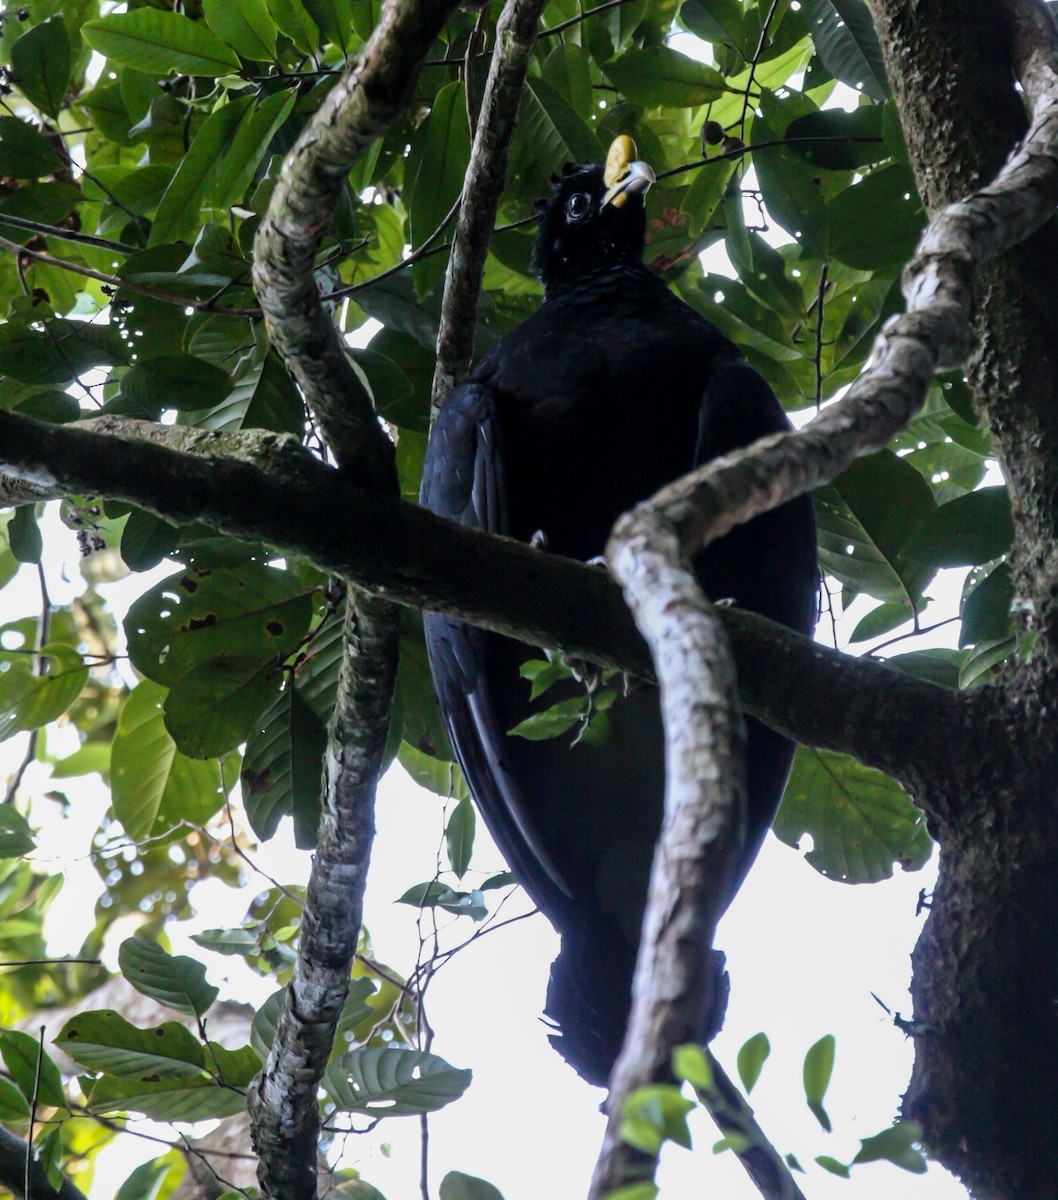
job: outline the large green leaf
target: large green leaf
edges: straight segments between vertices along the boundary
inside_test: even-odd
[[[260,839],[267,840],[274,835],[283,816],[293,816],[296,844],[309,849],[315,845],[318,834],[322,761],[326,745],[326,723],[314,712],[297,687],[289,685],[275,700],[248,737],[242,776],[243,801],[251,827]]]
[[[148,837],[161,817],[165,826],[174,825],[181,820],[204,824],[223,804],[220,774],[217,763],[195,761],[179,752],[165,725],[163,708],[167,690],[145,679],[134,689],[123,707],[114,738],[111,760],[112,801],[116,815],[130,838],[137,840]]]
[[[30,324],[12,320],[0,326],[0,371],[26,383],[54,384],[71,382],[93,367],[126,363],[128,359],[128,350],[113,327],[102,326],[84,321],[52,318],[41,322]]]
[[[18,87],[29,100],[45,113],[54,118],[58,117],[69,80],[71,67],[71,47],[63,16],[57,14],[29,28],[11,47],[11,63]]]
[[[0,120],[0,173],[18,179],[33,179],[60,171],[64,165],[51,141],[29,124],[15,117],[3,116]]]
[[[472,1071],[456,1069],[438,1056],[412,1049],[367,1047],[339,1056],[328,1069],[322,1084],[340,1111],[364,1113],[375,1117],[419,1114],[436,1111],[461,1096],[471,1082]]]
[[[190,1122],[224,1118],[245,1111],[245,1096],[239,1091],[206,1078],[158,1081],[128,1080],[104,1075],[90,1087],[88,1104],[91,1111],[102,1114],[114,1112],[136,1111],[155,1120],[173,1122]]]
[[[927,220],[909,168],[903,164],[896,164],[876,171],[833,198],[826,207],[829,252],[842,261],[863,270],[884,270],[902,266],[912,254]]]
[[[905,552],[907,560],[928,570],[943,567],[976,566],[997,558],[1009,551],[1014,533],[1009,496],[1005,487],[994,486],[979,489],[941,506],[917,529]]]
[[[57,1044],[77,1062],[91,1071],[127,1078],[177,1079],[203,1076],[206,1065],[204,1047],[188,1029],[176,1022],[166,1022],[153,1028],[143,1029],[134,1026],[118,1013],[109,1010],[84,1012],[68,1020],[55,1039]]]
[[[462,83],[454,82],[443,86],[435,97],[430,115],[416,135],[408,165],[411,182],[409,205],[409,221],[412,241],[417,247],[439,228],[461,192],[470,152],[470,134],[467,118],[465,93]],[[444,275],[447,260],[442,254],[421,259],[412,266],[417,295],[425,296]]]
[[[167,687],[178,683],[190,670],[217,658],[256,658],[262,665],[291,653],[307,629],[311,613],[311,591],[297,574],[252,562],[236,570],[192,568],[169,577],[143,595],[130,608],[125,624],[131,662],[144,674]]]
[[[119,965],[123,976],[138,991],[154,1000],[189,1016],[202,1017],[212,1005],[219,994],[219,990],[206,982],[204,965],[186,956],[171,956],[156,944],[139,937],[131,937],[122,942],[119,948]]]
[[[779,839],[795,848],[801,836],[810,834],[814,847],[806,855],[808,862],[827,878],[846,883],[874,882],[891,876],[894,864],[906,870],[917,870],[929,859],[932,847],[922,814],[917,811],[903,789],[888,777],[845,756],[822,750],[799,747],[790,779],[773,829]]]
[[[203,11],[207,24],[222,41],[235,50],[244,58],[266,62],[274,60],[277,34],[278,30],[264,0],[203,0]]]
[[[835,78],[879,101],[887,98],[889,89],[881,50],[868,7],[863,0],[806,0],[809,30],[817,51],[825,66]]]
[[[631,51],[606,65],[606,73],[614,84],[631,100],[645,107],[700,107],[720,98],[728,88],[722,75],[715,69],[666,46],[651,46]]]
[[[520,102],[519,117],[511,150],[510,174],[525,181],[526,185],[541,195],[550,188],[550,176],[561,171],[565,163],[597,160],[604,156],[599,141],[589,126],[560,93],[543,79],[529,75]]]
[[[56,643],[45,646],[39,654],[44,674],[36,674],[33,655],[9,656],[0,651],[0,661],[7,669],[0,672],[0,742],[18,732],[40,728],[57,719],[71,707],[81,693],[88,679],[87,668],[80,654],[67,645]]]
[[[189,354],[179,354],[142,358],[122,377],[120,394],[143,406],[156,405],[160,411],[166,409],[189,410],[214,407],[226,397],[231,387],[231,381],[227,372],[202,359]]]
[[[217,187],[221,171],[226,167],[227,150],[242,120],[252,109],[252,97],[245,96],[237,98],[213,111],[199,129],[159,203],[151,231],[151,246],[158,246],[178,240],[195,228],[200,219],[199,207],[202,198]]]
[[[821,566],[841,582],[878,599],[917,608],[921,598],[921,590],[932,574],[917,556],[910,555],[907,549],[917,530],[933,517],[937,509],[930,488],[921,475],[888,449],[858,460],[833,483],[815,494]]]
[[[151,8],[139,8],[132,12],[116,13],[85,23],[80,31],[87,45],[112,61],[152,74],[166,75],[172,72],[205,76],[223,75],[239,69],[239,56],[204,25],[198,24],[182,14]]]

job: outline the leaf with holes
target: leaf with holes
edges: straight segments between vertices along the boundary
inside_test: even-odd
[[[473,1072],[455,1068],[438,1056],[412,1049],[367,1047],[339,1056],[324,1075],[323,1086],[341,1111],[358,1112],[376,1117],[417,1114],[436,1111],[462,1095],[470,1084]]]
[[[857,461],[832,484],[818,490],[815,497],[821,567],[844,584],[881,600],[917,608],[921,598],[921,590],[933,573],[907,560],[905,549],[917,530],[934,515],[937,507],[929,486],[916,470],[887,449]]]
[[[179,1022],[169,1022],[147,1029],[138,1028],[114,1011],[89,1011],[71,1018],[57,1035],[56,1042],[70,1057],[90,1071],[128,1078],[174,1079],[204,1076],[206,1065],[204,1048],[195,1036]]]
[[[124,622],[130,657],[137,670],[164,686],[174,686],[191,670],[214,659],[226,657],[255,658],[262,665],[282,659],[295,649],[310,623],[312,591],[297,574],[252,562],[236,570],[191,568],[163,580],[133,604]]]
[[[818,872],[833,880],[848,883],[876,882],[892,875],[894,864],[909,872],[921,868],[931,856],[932,844],[923,817],[900,786],[883,774],[846,756],[822,750],[798,747],[794,767],[773,830],[783,843],[796,848],[804,833],[812,837],[813,847],[804,857]]]

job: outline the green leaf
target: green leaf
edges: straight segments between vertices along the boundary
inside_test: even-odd
[[[80,30],[87,45],[112,61],[152,74],[161,75],[177,73],[212,77],[238,71],[240,64],[237,55],[207,28],[180,14],[151,8],[140,8],[131,12],[114,14],[86,22]]]
[[[260,939],[253,930],[245,928],[211,929],[192,935],[192,939],[197,945],[223,955],[242,956],[258,952],[260,947]]]
[[[278,92],[264,99],[259,105],[246,108],[215,172],[207,176],[205,186],[215,205],[223,208],[239,202],[243,197],[265,155],[270,151],[273,139],[291,112],[297,98],[296,90]],[[217,0],[221,5],[228,0]]]
[[[714,1087],[714,1075],[712,1063],[703,1047],[695,1043],[689,1043],[676,1047],[673,1051],[673,1072],[678,1079],[687,1082],[698,1091],[708,1091]]]
[[[11,553],[18,562],[32,564],[40,563],[43,546],[42,538],[36,517],[36,506],[32,504],[24,504],[16,507],[7,528],[8,541]]]
[[[511,150],[510,176],[524,180],[526,187],[539,193],[550,190],[550,175],[560,172],[565,163],[599,160],[604,152],[591,128],[558,91],[541,78],[529,75],[526,79],[519,110],[519,115]]]
[[[882,139],[882,121],[884,109],[882,105],[865,105],[848,112],[840,109],[829,109],[795,118],[786,128],[785,135],[794,151],[811,165],[833,170],[855,170],[890,157],[890,151]]]
[[[318,27],[308,12],[301,0],[268,0],[269,9],[279,28],[294,44],[301,52],[312,54],[317,48],[320,40]]]
[[[114,1011],[89,1011],[71,1018],[57,1035],[56,1042],[70,1057],[90,1071],[122,1077],[161,1080],[204,1076],[206,1068],[206,1058],[203,1046],[189,1030],[177,1022],[169,1022],[147,1029],[138,1028]]]
[[[17,85],[29,101],[53,118],[58,117],[69,81],[71,66],[71,46],[62,15],[56,14],[30,28],[15,41],[11,48],[11,62]]]
[[[21,186],[0,201],[0,214],[27,219],[50,225],[57,225],[68,217],[85,198],[80,188],[68,183],[52,182],[28,183]],[[22,245],[36,235],[32,231],[7,224],[0,220],[0,235]]]
[[[680,10],[680,19],[687,29],[709,43],[725,45],[745,57],[746,39],[742,8],[738,0],[685,0]]]
[[[154,943],[138,937],[131,937],[122,942],[119,951],[119,966],[123,975],[136,990],[160,1003],[190,1016],[201,1017],[212,1005],[220,991],[206,982],[204,965],[186,956],[171,956]]]
[[[582,113],[590,111],[592,104],[592,80],[590,58],[582,47],[572,43],[555,46],[542,66],[541,77],[546,83],[560,93],[569,103],[575,112]]]
[[[58,172],[62,169],[63,163],[52,143],[32,126],[16,117],[5,116],[0,118],[0,173],[16,179],[33,179]]]
[[[165,725],[181,753],[193,759],[213,759],[233,750],[249,736],[279,694],[284,676],[273,661],[262,662],[258,657],[225,654],[195,665],[173,684],[164,702]]]
[[[749,1039],[739,1048],[737,1059],[737,1068],[739,1076],[747,1093],[751,1092],[759,1078],[765,1062],[770,1054],[770,1042],[765,1033],[760,1032]]]
[[[447,824],[445,831],[447,852],[451,869],[460,881],[468,868],[473,849],[476,827],[476,812],[469,796],[465,796],[457,804]]]
[[[340,1111],[357,1112],[375,1117],[417,1114],[437,1111],[463,1094],[471,1082],[473,1072],[455,1068],[438,1056],[410,1049],[365,1047],[340,1056],[331,1064],[324,1076],[323,1085]]]
[[[203,11],[207,24],[220,39],[246,59],[267,62],[274,61],[278,29],[267,8],[264,0],[203,0]]]
[[[112,801],[116,815],[130,838],[140,840],[150,835],[159,819],[172,814],[173,820],[206,821],[224,802],[218,763],[197,762],[180,753],[165,726],[163,710],[167,690],[145,679],[132,692],[122,709],[113,743],[111,762]]]
[[[259,839],[268,840],[274,835],[283,816],[293,816],[296,844],[303,848],[314,848],[318,833],[322,763],[326,745],[326,724],[305,699],[298,687],[289,685],[275,700],[248,737],[241,778],[244,804],[251,827]]]
[[[619,1136],[627,1144],[650,1155],[657,1155],[665,1141],[670,1141],[689,1149],[691,1145],[690,1133],[686,1121],[686,1115],[696,1107],[696,1101],[687,1098],[673,1085],[658,1084],[637,1089],[627,1097],[622,1108]]]
[[[862,180],[838,194],[827,204],[826,217],[829,234],[827,244],[830,254],[849,265],[862,270],[885,270],[900,267],[912,256],[926,222],[926,217],[909,166],[897,164],[871,172]]]
[[[866,614],[858,623],[849,637],[851,644],[872,639],[883,635],[912,619],[913,614],[909,606],[902,602],[891,602],[881,604]]]
[[[80,655],[68,646],[57,643],[44,646],[39,655],[46,673],[34,674],[33,656],[22,655],[8,665],[6,671],[0,672],[0,742],[18,732],[40,728],[57,719],[77,700],[88,680],[88,672]]]
[[[235,569],[190,568],[162,581],[132,604],[125,622],[131,661],[141,673],[168,687],[176,684],[194,668],[218,658],[256,658],[261,665],[282,659],[297,647],[310,622],[312,592],[294,572],[280,570],[254,562]]]
[[[221,171],[225,169],[228,148],[241,122],[252,109],[252,97],[245,96],[237,98],[213,111],[196,133],[189,149],[180,163],[159,204],[150,234],[150,245],[154,247],[178,240],[195,228],[200,219],[201,198],[216,188]],[[155,10],[138,10],[133,15]]]
[[[469,916],[475,921],[483,920],[488,914],[480,888],[467,892],[457,891],[438,881],[434,881],[415,885],[398,898],[398,902],[418,908],[439,907],[456,915]]]
[[[224,1118],[245,1111],[245,1096],[239,1091],[206,1078],[156,1082],[119,1079],[105,1074],[91,1086],[88,1098],[89,1109],[97,1113],[137,1111],[154,1120],[189,1122]]]
[[[921,1153],[914,1146],[921,1138],[921,1129],[915,1122],[902,1121],[872,1137],[861,1140],[861,1148],[853,1160],[853,1164],[877,1161],[887,1161],[909,1172],[920,1174],[927,1172],[927,1164]]]
[[[1012,608],[1014,601],[1014,586],[1009,562],[1002,562],[982,576],[973,571],[967,581],[970,588],[964,595],[961,614],[962,618],[959,642],[960,647],[983,641],[999,641],[1012,635]]]
[[[958,683],[960,689],[993,681],[1001,676],[1008,662],[1017,651],[1017,643],[1015,637],[1009,636],[995,641],[984,641],[977,643],[968,654],[960,669]]]
[[[7,1122],[18,1122],[28,1119],[30,1112],[30,1105],[20,1089],[6,1079],[0,1078],[0,1120]]]
[[[805,1056],[803,1068],[803,1077],[806,1100],[809,1107],[825,1131],[831,1132],[831,1122],[823,1106],[823,1101],[831,1079],[835,1056],[835,1038],[829,1034],[824,1036],[811,1046]]]
[[[0,327],[0,371],[23,382],[45,384],[65,384],[74,380],[90,368],[127,363],[128,351],[114,326],[98,326],[89,322],[52,318],[30,325],[12,319]]]
[[[439,1187],[439,1200],[503,1200],[502,1193],[492,1184],[485,1180],[456,1171],[450,1171],[443,1178]]]
[[[883,57],[871,16],[864,0],[806,0],[806,13],[810,33],[820,58],[827,69],[838,80],[878,101],[885,100],[889,92]]]
[[[680,207],[697,229],[706,229],[721,204],[738,164],[736,158],[715,160],[697,168],[690,186],[682,197]]]
[[[932,846],[923,818],[901,787],[879,771],[868,768],[851,758],[827,751],[798,747],[794,768],[773,830],[783,843],[795,847],[804,832],[812,836],[813,848],[806,856],[809,863],[828,878],[847,883],[875,882],[891,876],[894,863],[909,871],[918,869],[929,859]]]
[[[231,388],[231,380],[227,372],[202,359],[190,354],[174,354],[141,359],[122,377],[120,393],[134,403],[144,406],[153,405],[161,409],[192,410],[215,407],[226,397]]]
[[[24,816],[10,805],[0,806],[0,859],[22,858],[37,847],[32,830]]]
[[[470,153],[470,135],[467,120],[465,94],[462,82],[452,82],[442,87],[435,96],[430,115],[417,132],[407,169],[411,184],[409,205],[409,226],[413,245],[419,246],[439,227],[460,194]],[[437,255],[418,260],[412,267],[417,295],[424,297],[445,274],[446,256]]]
[[[353,7],[353,0],[303,0],[304,6],[314,22],[322,32],[326,39],[346,53],[348,33],[352,27]]]
[[[587,713],[587,696],[578,695],[558,702],[541,712],[532,714],[507,732],[511,735],[522,737],[528,740],[545,740],[559,737],[583,720]]]
[[[852,1177],[848,1166],[830,1156],[824,1155],[816,1157],[814,1161],[822,1168],[830,1173],[845,1179]]]
[[[644,107],[700,107],[720,98],[728,89],[723,77],[717,70],[666,46],[650,46],[642,49],[635,49],[606,65],[605,71],[610,80],[627,98]]]
[[[28,1100],[37,1099],[40,1104],[61,1108],[65,1107],[66,1103],[61,1077],[57,1067],[43,1050],[38,1039],[20,1031],[8,1029],[0,1032],[0,1053],[11,1076]]]
[[[983,488],[953,500],[939,507],[919,528],[906,548],[905,557],[910,563],[921,563],[926,568],[975,566],[998,558],[1009,550],[1013,539],[1013,526],[1009,496],[1004,486]]]

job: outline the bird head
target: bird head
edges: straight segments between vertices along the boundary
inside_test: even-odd
[[[646,224],[643,198],[656,176],[648,164],[636,159],[636,146],[628,135],[621,135],[611,144],[606,163],[567,164],[562,177],[556,179],[553,197],[539,202],[540,224],[534,256],[534,267],[548,294],[600,268],[641,260]]]

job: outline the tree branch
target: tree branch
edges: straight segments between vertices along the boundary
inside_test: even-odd
[[[393,449],[374,413],[370,397],[350,364],[343,340],[319,297],[314,275],[315,256],[322,236],[333,217],[350,167],[405,106],[422,63],[456,4],[455,0],[389,0],[363,53],[331,91],[286,158],[268,209],[255,237],[254,282],[271,338],[316,414],[339,464],[348,465],[366,485],[392,489],[395,485]]]
[[[262,435],[256,454],[270,450],[268,464],[235,460],[214,451],[216,434],[200,435],[187,455],[152,442],[45,424],[19,414],[0,411],[0,471],[35,483],[51,497],[92,493],[132,502],[178,524],[201,521],[232,536],[264,542],[398,603],[446,612],[527,642],[653,680],[651,659],[613,582],[599,569],[443,520],[413,505],[358,488],[284,435]],[[853,658],[798,636],[755,615],[727,607],[720,615],[736,650],[742,698],[747,710],[791,737],[853,755],[914,787],[920,771],[958,764],[960,738],[982,739],[1006,701],[1000,688],[954,693],[869,660]],[[1002,742],[994,752],[1014,756],[1017,747]],[[888,717],[884,731],[874,717],[883,705]],[[340,513],[342,521],[320,521],[320,513]]]
[[[495,46],[463,187],[463,197],[445,281],[437,343],[437,360],[432,389],[432,407],[435,411],[468,370],[473,354],[474,328],[483,271],[504,181],[508,154],[529,61],[535,44],[538,20],[546,0],[508,0],[497,24]]]
[[[248,1105],[263,1194],[285,1200],[313,1200],[317,1194],[318,1090],[348,991],[351,965],[357,946],[374,823],[374,800],[388,729],[397,659],[400,611],[390,600],[351,591],[346,600],[342,664],[324,763],[322,817],[302,921],[294,976],[285,994],[273,1046],[262,1071],[248,1091]],[[332,90],[287,157],[266,216],[255,238],[254,281],[270,335],[313,409],[344,475],[362,480],[374,492],[397,497],[398,485],[393,448],[346,354],[344,343],[319,297],[312,270],[320,238],[333,217],[350,165],[404,108],[421,65],[455,3],[389,0],[361,57]],[[284,459],[295,471],[312,468],[297,446],[284,445]]]
[[[6,1128],[0,1127],[0,1183],[21,1200],[27,1200],[24,1183],[27,1153],[33,1154],[27,1143]],[[64,1175],[56,1189],[50,1182],[47,1171],[39,1160],[33,1155],[30,1168],[30,1187],[33,1200],[87,1200],[86,1196]]]

